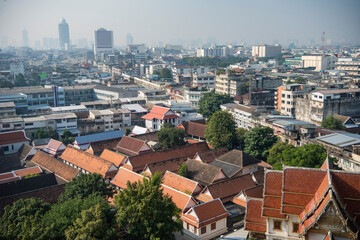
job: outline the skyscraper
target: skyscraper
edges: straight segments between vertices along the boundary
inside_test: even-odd
[[[95,55],[97,55],[102,52],[113,52],[114,43],[113,36],[113,31],[107,31],[106,29],[102,28],[99,29],[94,31],[95,36],[95,40],[94,51]]]
[[[23,47],[24,46],[26,47],[29,46],[29,44],[28,33],[26,29],[25,28],[22,32]]]
[[[128,46],[129,45],[133,45],[133,38],[131,34],[129,32],[126,37],[126,45]]]
[[[69,50],[70,46],[69,31],[69,27],[64,18],[61,18],[60,21],[59,25],[58,23],[59,35],[60,49],[63,50]]]

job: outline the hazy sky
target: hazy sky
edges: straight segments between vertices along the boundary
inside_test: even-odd
[[[22,40],[21,31],[27,29],[31,44],[35,40],[40,40],[44,37],[58,37],[58,23],[60,18],[64,17],[69,25],[71,41],[82,38],[93,40],[93,30],[102,27],[114,31],[115,45],[124,45],[127,33],[131,33],[135,43],[173,42],[177,39],[192,40],[199,39],[203,41],[215,38],[218,43],[272,43],[276,41],[287,43],[292,40],[302,42],[312,39],[316,42],[320,42],[322,32],[326,32],[326,38],[331,39],[333,43],[341,42],[360,43],[360,0],[176,0],[96,0],[0,0],[0,41],[3,36],[7,36],[9,44],[14,43],[20,44]]]

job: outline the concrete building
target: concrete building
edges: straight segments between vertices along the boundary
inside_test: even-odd
[[[181,121],[180,120],[181,118],[177,115],[169,108],[162,107],[158,106],[154,106],[149,113],[143,116],[142,118],[145,119],[145,124],[146,128],[152,131],[157,131],[161,129],[162,125],[166,123],[170,124],[174,127],[178,125]]]
[[[13,118],[6,118],[0,119],[0,132],[11,131],[19,130],[23,130],[24,128],[24,122],[22,118],[20,117],[15,117]]]
[[[15,107],[15,106],[14,102],[0,102],[0,117],[4,117],[14,115],[16,114]]]
[[[24,76],[25,70],[23,62],[19,61],[16,62],[11,62],[10,65],[10,74],[15,77],[15,76],[19,74],[23,74]]]
[[[208,72],[213,70],[213,69],[209,67],[199,66],[181,65],[177,65],[173,68],[173,72],[177,74],[186,75],[191,74],[189,73],[193,74],[197,73],[198,74],[203,74],[208,73]]]
[[[337,62],[335,62],[335,68],[336,70],[340,70],[346,72],[348,75],[356,77],[360,77],[360,61],[354,61],[351,59],[350,59],[351,61],[341,60],[339,58]]]
[[[69,50],[70,48],[69,28],[69,27],[65,19],[63,18],[61,18],[60,21],[59,25],[58,23],[59,37],[60,49],[63,50]]]
[[[10,154],[17,153],[24,143],[25,144],[29,144],[30,140],[30,139],[26,137],[26,135],[24,131],[11,131],[13,132],[8,132],[0,133],[0,150],[4,155]]]
[[[237,95],[238,95],[238,91],[240,86],[245,84],[247,81],[245,77],[245,75],[232,75],[228,73],[224,74],[222,74],[216,75],[215,89],[215,93],[224,94],[228,94],[233,97]]]
[[[121,86],[113,86],[109,87],[109,86],[98,85],[93,88],[93,89],[96,99],[103,100],[109,100],[107,101],[117,100],[121,98],[129,98],[136,97],[138,96],[138,92],[139,91],[126,88],[122,88]]]
[[[207,48],[203,48],[197,49],[197,57],[225,57],[230,55],[230,50],[228,46],[215,46],[213,47]]]
[[[103,28],[101,28],[99,29],[94,31],[95,39],[94,52],[95,56],[100,54],[101,53],[112,53],[114,48],[114,44],[113,31],[109,31]]]
[[[24,47],[28,47],[29,46],[29,42],[28,33],[26,29],[23,29],[22,34],[22,44]]]
[[[298,98],[296,102],[295,113],[295,117],[300,120],[310,122],[319,125],[327,116],[335,114],[344,115],[346,116],[360,114],[360,89],[333,89],[331,90],[327,90],[315,91],[301,98]]]
[[[209,90],[200,86],[201,87],[185,88],[184,89],[183,96],[185,101],[190,103],[191,107],[198,108],[199,108],[199,102],[202,97],[204,94],[209,92]]]
[[[279,45],[254,45],[256,46],[252,46],[252,56],[255,57],[277,57],[281,55],[281,46]]]
[[[196,86],[200,85],[205,86],[209,88],[215,88],[215,78],[216,78],[215,74],[211,73],[197,74],[197,73],[192,75],[192,86]]]
[[[309,91],[307,85],[299,84],[287,84],[287,85],[279,87],[278,87],[276,92],[275,93],[275,99],[274,103],[277,111],[279,111],[282,115],[295,116],[295,110],[296,100],[297,98],[302,96]]]
[[[303,62],[303,66],[304,68],[308,68],[310,67],[315,68],[315,71],[318,71],[331,70],[335,68],[335,63],[337,60],[338,59],[334,56],[326,55],[303,55],[302,58]]]
[[[63,89],[64,95],[64,99],[65,105],[69,106],[70,105],[78,105],[82,102],[86,102],[93,101],[95,100],[94,87],[97,85],[85,85],[83,86],[72,86],[62,87],[59,89]]]

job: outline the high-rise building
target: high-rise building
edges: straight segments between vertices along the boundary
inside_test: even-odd
[[[114,41],[113,38],[113,31],[109,31],[103,28],[101,28],[99,29],[94,31],[95,39],[94,52],[96,56],[102,52],[113,52]]]
[[[22,32],[23,47],[24,46],[29,46],[29,44],[28,33],[26,29],[25,28]]]
[[[256,46],[252,46],[252,56],[255,57],[277,57],[281,55],[281,46],[279,45],[254,45]]]
[[[60,49],[63,50],[68,50],[70,47],[69,29],[69,27],[64,18],[61,18],[60,21],[59,25],[58,23],[59,35]]]
[[[126,45],[128,46],[129,45],[133,45],[133,38],[131,34],[129,32],[126,37]]]

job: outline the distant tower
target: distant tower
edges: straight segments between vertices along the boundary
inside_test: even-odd
[[[126,37],[126,45],[128,46],[129,45],[133,45],[133,38],[131,34],[129,32]]]
[[[29,46],[29,44],[28,33],[26,29],[25,28],[22,32],[23,47],[24,46],[26,47]]]
[[[69,50],[70,46],[69,29],[69,27],[64,18],[61,18],[60,21],[59,25],[58,23],[59,35],[60,49],[63,50]]]
[[[109,31],[103,28],[101,28],[99,29],[94,31],[95,38],[94,53],[96,55],[100,54],[102,52],[106,53],[104,52],[110,53],[108,52],[113,52],[114,45],[113,32],[114,31]]]

